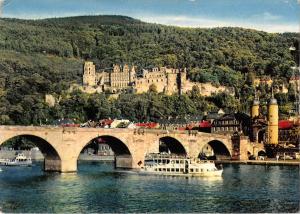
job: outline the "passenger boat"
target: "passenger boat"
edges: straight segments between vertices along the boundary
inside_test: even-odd
[[[140,171],[141,174],[156,174],[161,175],[196,176],[222,176],[223,169],[221,167],[217,168],[214,162],[206,160],[194,159],[184,156],[178,156],[166,154],[148,154],[146,157],[144,167]]]
[[[9,166],[28,166],[32,165],[32,161],[30,157],[29,158],[24,155],[23,153],[19,153],[14,159],[0,159],[0,165]]]

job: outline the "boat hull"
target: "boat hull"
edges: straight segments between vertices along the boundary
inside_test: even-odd
[[[17,162],[13,161],[6,160],[6,161],[1,160],[0,163],[0,165],[5,166],[30,166],[32,165],[32,161]]]
[[[207,172],[191,173],[172,172],[162,172],[152,171],[142,170],[137,172],[139,173],[137,174],[146,175],[156,175],[173,176],[178,176],[195,177],[221,177],[222,175],[223,170],[211,171]]]

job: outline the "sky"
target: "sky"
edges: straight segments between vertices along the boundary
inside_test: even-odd
[[[205,28],[231,26],[232,27],[241,27],[255,29],[270,32],[299,32],[300,14],[299,12],[300,0],[0,0],[0,5],[2,5],[2,13],[0,12],[1,17],[33,19],[85,15],[123,15],[132,17],[147,22],[187,27],[198,27]]]

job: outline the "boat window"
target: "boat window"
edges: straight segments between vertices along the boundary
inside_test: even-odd
[[[181,172],[183,172],[185,170],[181,168],[180,171]]]
[[[165,167],[164,169],[163,167],[163,171],[166,171]]]
[[[176,164],[179,164],[179,160],[176,160]]]
[[[179,168],[176,168],[176,172],[179,172]]]
[[[171,168],[171,171],[174,172],[176,170],[173,168]]]
[[[199,169],[197,168],[194,170],[197,172],[199,172]]]
[[[159,171],[162,171],[161,167],[160,169],[159,167]]]
[[[203,169],[201,169],[201,172],[203,172]]]
[[[190,168],[190,172],[193,172],[195,170],[191,169]]]

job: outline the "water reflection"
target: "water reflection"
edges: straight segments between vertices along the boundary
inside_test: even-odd
[[[187,177],[165,176],[142,176],[135,173],[124,173],[115,171],[112,163],[98,163],[81,162],[77,173],[66,174],[52,173],[45,173],[37,166],[30,168],[6,168],[0,174],[0,205],[2,212],[295,212],[299,210],[299,167],[271,167],[243,165],[224,165],[224,172],[222,177]]]

